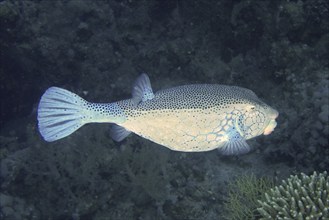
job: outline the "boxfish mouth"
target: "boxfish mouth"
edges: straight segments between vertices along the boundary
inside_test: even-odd
[[[279,113],[275,110],[273,110],[272,114],[271,114],[269,123],[268,124],[265,128],[263,133],[264,135],[268,135],[271,134],[277,125],[277,123],[275,119],[278,117]]]

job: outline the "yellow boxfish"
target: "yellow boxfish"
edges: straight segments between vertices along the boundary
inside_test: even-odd
[[[92,103],[67,90],[56,87],[51,87],[42,95],[38,108],[38,124],[39,130],[44,139],[50,142],[66,137],[87,123],[113,123],[110,133],[114,141],[121,141],[132,132],[140,136],[162,145],[172,150],[186,152],[198,152],[219,149],[224,155],[240,154],[248,152],[251,148],[245,141],[262,134],[267,135],[273,131],[277,124],[275,120],[278,116],[278,112],[263,102],[250,90],[241,87],[213,84],[196,84],[180,86],[163,90],[153,93],[149,78],[146,74],[142,74],[136,80],[132,90],[132,98],[125,100],[109,103]]]

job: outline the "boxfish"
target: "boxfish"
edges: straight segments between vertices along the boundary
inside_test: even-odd
[[[110,103],[92,103],[67,90],[56,87],[49,87],[41,97],[38,107],[37,115],[39,132],[45,141],[52,142],[70,135],[84,125],[90,123],[111,123],[110,135],[115,141],[120,142],[132,132],[142,137],[175,151],[188,152],[202,152],[217,149],[224,155],[234,155],[247,153],[251,149],[246,140],[262,135],[268,135],[273,131],[277,124],[278,111],[261,101],[254,92],[248,89],[234,86],[215,84],[193,84],[164,89],[154,93],[148,75],[144,73],[138,77],[133,86],[132,98]]]

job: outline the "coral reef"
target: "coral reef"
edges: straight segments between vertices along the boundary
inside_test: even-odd
[[[267,193],[265,193],[265,200],[258,200],[261,207],[256,210],[262,215],[262,219],[329,219],[329,179],[327,172],[319,173],[315,172],[311,175],[307,175],[303,173],[299,175],[292,176],[286,180],[283,180],[281,185],[273,188]]]
[[[202,1],[180,0],[175,1],[143,0],[92,1],[78,0],[37,1],[32,0],[0,0],[0,82],[0,149],[1,171],[0,218],[5,220],[24,219],[84,220],[127,219],[223,219],[225,196],[229,190],[227,182],[234,176],[249,172],[259,176],[276,176],[283,180],[294,172],[328,171],[329,163],[329,109],[329,0],[284,0],[270,1],[248,0],[212,0]],[[120,144],[114,143],[109,136],[108,125],[88,125],[67,138],[54,143],[45,143],[38,133],[36,126],[36,110],[40,95],[50,86],[64,87],[91,101],[108,102],[130,98],[133,81],[142,71],[150,75],[154,91],[171,86],[195,83],[215,83],[242,86],[250,89],[272,106],[279,110],[278,126],[270,136],[259,138],[250,142],[254,150],[249,154],[236,157],[225,157],[218,155],[216,151],[193,154],[170,152],[160,146],[132,135]]]

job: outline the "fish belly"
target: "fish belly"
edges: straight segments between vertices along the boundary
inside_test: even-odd
[[[180,109],[178,110],[154,110],[146,112],[141,112],[134,117],[128,118],[126,122],[121,125],[127,129],[143,137],[176,151],[191,152],[208,151],[222,146],[225,141],[227,141],[226,129],[233,124],[227,118],[226,114],[221,114],[213,109]]]

